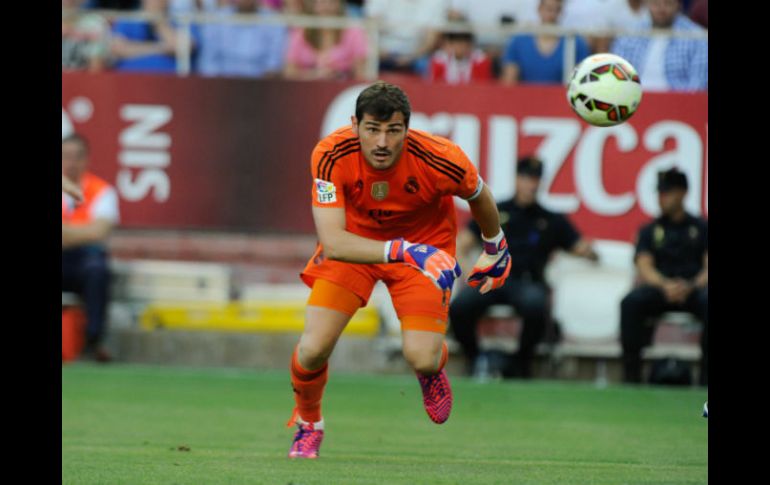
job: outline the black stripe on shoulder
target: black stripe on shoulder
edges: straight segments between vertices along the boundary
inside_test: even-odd
[[[440,157],[438,157],[431,153],[423,147],[418,143],[415,142],[409,145],[416,150],[432,160],[437,164],[443,166],[447,170],[451,171],[457,175],[461,178],[463,178],[466,172],[465,170],[454,163]]]
[[[433,169],[442,173],[450,178],[454,181],[459,184],[461,181],[461,177],[454,173],[447,170],[441,165],[437,164],[432,160],[428,158],[423,154],[415,150],[411,145],[408,149],[409,153],[410,153],[424,162]]]
[[[326,178],[322,180],[331,181],[331,174],[337,160],[347,155],[361,151],[360,150],[360,145],[356,144],[353,148],[350,147],[345,151],[339,153],[330,158],[325,174]]]
[[[443,162],[444,165],[447,165],[447,168],[454,168],[460,173],[458,174],[464,175],[466,171],[462,167],[455,163],[445,158],[439,156],[427,149],[415,139],[411,139],[412,143],[423,152],[427,154],[431,158],[438,162]]]
[[[342,141],[333,146],[331,150],[326,151],[319,161],[317,167],[316,174],[316,178],[320,179],[325,180],[321,174],[325,171],[325,167],[328,163],[328,158],[329,158],[339,151],[348,148],[353,142],[358,141],[358,136],[353,138],[349,138]]]

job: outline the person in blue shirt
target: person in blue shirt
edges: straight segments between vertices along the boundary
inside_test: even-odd
[[[672,38],[656,35],[651,37],[636,37],[632,36],[620,37],[612,44],[611,52],[624,58],[637,68],[644,91],[682,91],[687,92],[708,90],[708,40],[691,38]],[[682,14],[682,0],[649,0],[648,7],[650,15],[639,25],[642,30],[661,29],[670,29],[674,31],[705,32],[700,26]]]
[[[551,35],[520,34],[512,37],[507,46],[502,59],[501,83],[508,85],[521,83],[564,84],[564,60],[565,38]],[[539,0],[538,13],[542,25],[556,25],[563,8],[563,0]],[[590,54],[590,49],[584,38],[577,36],[575,44],[575,65]]]
[[[111,51],[113,58],[113,70],[122,71],[168,73],[175,73],[177,69],[176,60],[176,48],[180,38],[177,30],[167,18],[168,0],[142,0],[142,12],[153,15],[153,19],[133,19],[129,18],[119,19],[115,22],[112,31],[113,37],[111,45]],[[195,47],[196,43],[197,31],[192,29],[191,49]]]
[[[279,76],[283,69],[285,54],[288,43],[288,29],[284,25],[237,24],[215,22],[202,24],[196,72],[203,76],[250,77],[254,78]],[[273,15],[271,11],[265,8],[259,8],[260,2],[256,0],[233,0],[230,5],[221,9],[218,13],[225,19],[235,14],[248,14],[264,16]]]

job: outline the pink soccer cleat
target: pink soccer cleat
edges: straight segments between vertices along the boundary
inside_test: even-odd
[[[316,423],[312,423],[300,422],[299,419],[296,423],[298,428],[288,455],[291,458],[305,458],[314,459],[319,457],[319,449],[324,436],[323,425],[323,421]]]
[[[431,376],[427,376],[417,373],[418,379],[422,388],[424,407],[431,420],[438,424],[444,423],[449,417],[452,406],[452,393],[449,381],[443,368],[440,373]]]

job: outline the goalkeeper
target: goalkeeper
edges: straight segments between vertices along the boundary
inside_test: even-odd
[[[319,243],[300,278],[312,289],[307,303],[305,328],[291,358],[290,371],[296,406],[288,424],[298,427],[288,456],[302,458],[317,458],[325,427],[320,403],[328,377],[328,360],[342,331],[358,308],[365,306],[378,279],[386,284],[402,326],[403,355],[414,370],[422,391],[424,407],[431,420],[440,425],[448,419],[452,405],[452,393],[444,368],[448,355],[444,338],[447,328],[447,315],[453,282],[462,273],[454,257],[457,227],[452,195],[466,199],[486,241],[485,250],[469,277],[469,283],[485,293],[502,285],[510,269],[510,259],[493,197],[467,156],[450,140],[409,128],[410,104],[404,92],[396,86],[379,81],[360,92],[350,124],[335,131],[319,142],[311,155],[312,210]]]
[[[536,202],[542,176],[543,162],[535,157],[524,157],[517,163],[514,198],[498,203],[501,224],[511,250],[511,272],[503,287],[498,291],[483,295],[469,288],[462,288],[450,306],[450,323],[453,333],[460,344],[471,365],[471,373],[478,377],[484,377],[486,373],[501,373],[504,377],[527,378],[532,377],[532,362],[536,346],[544,336],[550,308],[550,292],[545,280],[545,267],[554,250],[561,249],[595,262],[599,259],[590,242],[583,238],[564,215],[549,211]],[[519,335],[517,352],[502,362],[479,350],[476,328],[479,320],[489,307],[498,304],[512,305],[522,320],[522,328]],[[458,259],[463,260],[481,240],[482,232],[475,222],[471,221],[458,237]]]

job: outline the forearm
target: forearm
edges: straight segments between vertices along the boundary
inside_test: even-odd
[[[643,283],[646,285],[662,288],[667,281],[667,278],[653,267],[639,267],[639,274]]]
[[[474,219],[479,226],[484,237],[490,239],[498,235],[501,229],[500,226],[499,215],[495,201],[486,184],[477,198],[468,202]]]
[[[99,222],[83,225],[78,225],[62,224],[62,248],[64,249],[88,244],[99,243],[106,241],[110,228],[110,224]]]
[[[324,254],[329,259],[353,263],[368,264],[375,264],[385,262],[385,248],[386,242],[365,238],[346,231],[338,231],[333,236],[325,238],[322,242]]]
[[[708,269],[704,268],[701,272],[697,274],[692,283],[697,288],[704,288],[708,286]]]
[[[598,256],[590,242],[584,239],[580,239],[572,248],[571,253],[577,256],[589,259],[594,261],[598,260]]]

